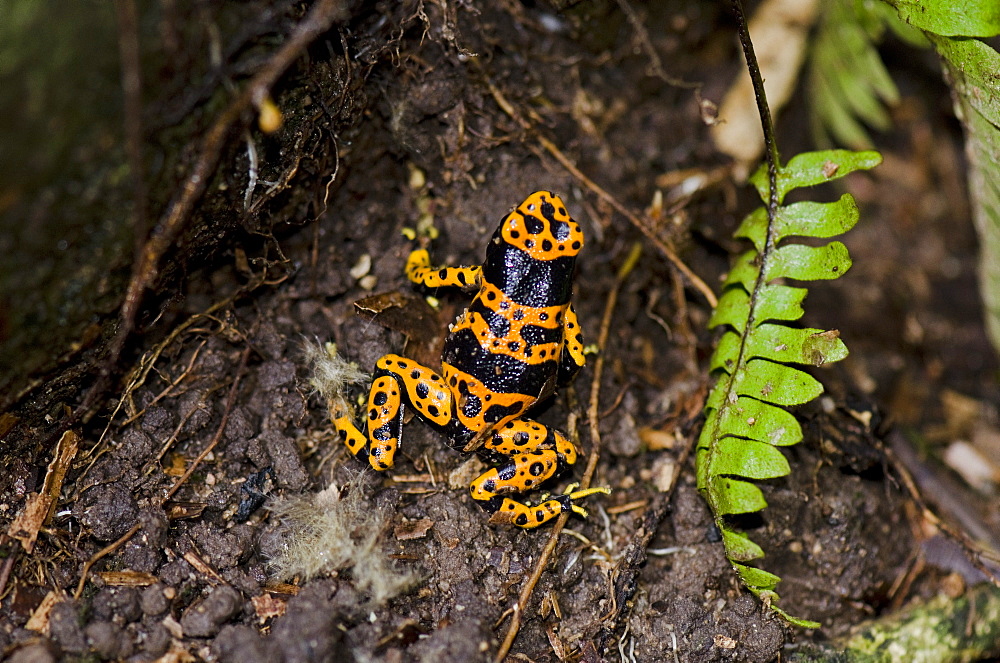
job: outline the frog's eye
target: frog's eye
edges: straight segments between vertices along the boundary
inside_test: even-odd
[[[553,234],[560,243],[566,240],[570,237],[571,231],[570,225],[562,221],[558,221],[552,224],[553,228]]]
[[[534,212],[537,208],[536,204],[534,203],[530,203],[527,207],[528,210]]]

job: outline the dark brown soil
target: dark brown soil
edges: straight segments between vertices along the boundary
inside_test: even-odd
[[[400,232],[428,214],[441,233],[431,252],[443,264],[476,264],[498,219],[527,194],[542,187],[562,194],[589,241],[580,258],[574,300],[589,342],[594,342],[617,268],[642,234],[541,148],[537,138],[500,109],[491,86],[590,177],[636,213],[650,205],[660,176],[681,169],[709,170],[725,162],[714,152],[694,94],[656,77],[639,33],[613,1],[559,8],[549,3],[356,2],[300,57],[273,92],[286,124],[271,137],[251,128],[261,172],[249,211],[243,206],[249,168],[243,131],[231,131],[208,190],[169,252],[108,388],[74,427],[83,438],[53,518],[29,556],[7,539],[0,647],[11,660],[373,661],[491,662],[550,532],[494,528],[453,473],[465,460],[418,422],[409,423],[395,469],[379,476],[349,456],[335,438],[324,404],[311,388],[303,344],[328,339],[366,371],[387,351],[426,353],[469,299],[461,292],[441,292],[437,315],[411,304],[401,317],[427,327],[405,334],[356,314],[354,302],[377,293],[416,293],[401,271],[412,244]],[[856,267],[838,283],[817,285],[806,306],[809,325],[839,329],[854,354],[843,367],[820,375],[833,386],[827,401],[803,410],[807,440],[788,451],[793,474],[765,486],[770,508],[743,524],[768,553],[761,565],[781,575],[782,606],[792,614],[823,622],[817,632],[791,629],[738,585],[684,452],[697,435],[713,336],[704,329],[711,309],[650,243],[624,285],[605,346],[599,427],[603,444],[594,483],[614,492],[588,498],[589,519],[571,518],[528,604],[508,661],[773,661],[789,643],[827,639],[904,601],[897,584],[919,546],[875,430],[860,429],[845,407],[857,399],[915,427],[941,415],[937,393],[945,386],[988,398],[995,364],[976,313],[972,231],[963,199],[958,137],[916,89],[908,91],[893,135],[884,137],[887,166],[843,182],[862,204],[862,223],[848,238]],[[150,9],[142,33],[146,65],[150,219],[158,219],[204,144],[201,136],[242,81],[256,71],[304,14],[299,5],[257,2],[202,6],[198,15]],[[12,315],[5,341],[4,441],[0,499],[4,527],[40,486],[63,421],[97,382],[117,319],[108,298],[123,292],[132,250],[120,249],[81,276],[81,301],[55,312]],[[335,482],[389,515],[379,551],[416,578],[407,591],[378,604],[350,568],[305,582],[279,583],[270,564],[286,537],[269,511],[275,500],[321,490]],[[740,64],[725,3],[688,1],[641,8],[640,17],[669,75],[703,84],[701,95],[717,102]],[[659,219],[658,234],[713,288],[737,245],[727,238],[755,201],[734,185],[721,181]],[[126,224],[129,188],[95,183],[117,194],[71,203],[65,186],[50,188],[50,203],[19,191],[3,221],[29,208],[53,227],[70,214],[108,214]],[[583,417],[593,378],[594,356],[573,385],[534,413],[542,422],[565,429],[576,412],[585,455],[593,444]],[[666,476],[684,458],[666,516],[647,548],[631,548]],[[25,628],[50,589],[59,595],[45,632]],[[55,272],[27,274],[5,279],[12,288],[61,283]],[[218,443],[166,505],[162,499],[213,439]],[[203,62],[214,38],[221,39],[224,72]],[[645,443],[647,430],[665,432],[675,443],[654,452]],[[89,571],[80,597],[73,596],[88,559],[118,541]],[[917,62],[897,72],[905,79],[933,76]],[[803,149],[792,115],[785,152]],[[165,26],[185,39],[171,52]],[[615,582],[637,571],[626,595]],[[128,385],[141,361],[152,369]]]

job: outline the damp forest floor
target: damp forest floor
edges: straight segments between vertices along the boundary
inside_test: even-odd
[[[793,473],[764,487],[770,508],[742,524],[768,553],[761,565],[781,576],[782,605],[789,613],[821,622],[819,630],[790,629],[739,586],[694,481],[693,456],[714,336],[704,329],[712,308],[660,249],[665,246],[715,290],[739,246],[729,236],[756,202],[711,142],[701,99],[718,102],[740,67],[732,19],[724,3],[686,1],[633,8],[627,3],[456,3],[418,2],[139,4],[65,40],[71,50],[94,41],[96,76],[105,56],[136,36],[143,87],[139,112],[121,114],[115,65],[106,83],[115,110],[81,121],[78,144],[43,149],[36,172],[10,173],[2,195],[3,282],[0,522],[3,526],[0,650],[10,660],[470,662],[495,660],[514,620],[520,624],[506,661],[774,661],[805,643],[830,641],[857,624],[954,586],[955,569],[925,561],[928,536],[884,449],[888,430],[939,440],[955,403],[996,402],[996,363],[979,319],[973,230],[964,191],[962,147],[934,61],[886,54],[903,93],[891,131],[876,137],[886,163],[815,194],[826,201],[848,190],[860,203],[863,221],[845,238],[856,264],[843,280],[814,286],[806,305],[808,326],[839,330],[853,354],[838,367],[819,371],[828,393],[801,412],[806,441],[786,451]],[[540,188],[560,194],[587,237],[576,273],[574,301],[590,352],[581,375],[532,414],[581,440],[575,480],[596,452],[592,484],[612,491],[585,499],[589,517],[570,517],[547,554],[552,527],[526,531],[493,526],[467,492],[482,463],[454,451],[418,420],[407,423],[394,469],[378,474],[347,454],[311,381],[317,348],[328,342],[365,372],[386,352],[404,353],[435,367],[448,325],[470,300],[463,291],[422,291],[405,281],[402,267],[414,244],[401,230],[433,226],[432,257],[441,264],[478,264],[497,221],[527,194]],[[265,136],[251,104],[227,116],[238,90],[269,67],[285,40],[328,4],[327,26],[302,47],[270,89],[284,125]],[[155,261],[123,346],[120,309],[142,240],[163,230],[187,186],[203,187]],[[29,553],[11,526],[62,456],[64,475]],[[778,119],[784,154],[810,148],[802,99]],[[518,598],[545,553],[549,556],[525,605]],[[623,279],[616,275],[635,245],[642,254]],[[655,244],[616,205],[643,219]],[[574,477],[564,476],[548,488],[560,492]],[[45,158],[66,157],[45,175]],[[139,124],[132,143],[117,134]]]

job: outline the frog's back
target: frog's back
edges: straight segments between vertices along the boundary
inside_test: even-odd
[[[564,321],[570,302],[576,255],[583,246],[583,235],[578,223],[569,216],[561,199],[550,192],[535,192],[502,219],[488,246],[481,278],[481,288],[466,312],[455,322],[447,339],[442,357],[445,379],[459,398],[458,411],[463,423],[473,431],[500,425],[517,417],[537,400],[553,391],[563,348]]]

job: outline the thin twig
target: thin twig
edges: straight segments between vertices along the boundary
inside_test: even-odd
[[[703,86],[699,83],[693,83],[668,75],[662,65],[662,61],[654,47],[647,31],[634,8],[625,0],[615,0],[625,15],[635,32],[641,47],[650,61],[649,65],[651,73],[669,85],[681,88],[698,90]]]
[[[22,548],[14,543],[14,539],[10,538],[5,533],[0,536],[0,545],[9,546],[8,555],[0,572],[0,598],[4,595],[11,572],[15,562],[18,557],[18,551]]]
[[[526,131],[534,132],[536,139],[542,147],[579,181],[615,210],[624,216],[652,242],[656,247],[685,278],[694,288],[700,292],[713,309],[718,304],[715,294],[657,235],[654,229],[642,219],[626,207],[612,195],[588,177],[551,141],[539,133],[534,131],[532,123],[525,119],[506,98],[495,84],[487,77],[486,82],[491,94],[501,109]]]
[[[242,294],[256,288],[259,283],[252,282],[228,297],[214,304],[203,312],[193,315],[179,325],[175,327],[167,337],[151,350],[144,354],[137,367],[132,370],[125,388],[102,433],[98,440],[81,458],[83,460],[90,459],[88,466],[76,480],[77,488],[75,492],[77,497],[80,492],[79,487],[104,450],[102,446],[118,413],[124,405],[133,392],[143,384],[159,358],[166,348],[182,333],[193,325],[195,321],[203,317],[209,317],[217,310],[229,304]],[[127,425],[131,418],[120,426]]]
[[[192,474],[208,454],[212,452],[222,438],[235,402],[242,375],[247,364],[252,348],[248,345],[242,353],[239,365],[228,395],[220,424],[212,440],[191,464],[185,472],[171,488],[164,497],[161,503],[171,499]]]
[[[102,558],[115,551],[123,545],[142,528],[142,522],[137,522],[120,538],[91,557],[84,565],[78,585],[74,593],[74,599],[79,599],[81,596],[91,569]]]
[[[884,448],[884,453],[925,520],[959,545],[971,564],[987,578],[994,586],[1000,587],[1000,579],[996,569],[984,563],[981,557],[985,551],[978,545],[962,530],[954,527],[937,516],[922,497],[922,493],[908,467],[903,457],[913,455],[907,448],[907,443],[900,432],[894,431],[891,436],[890,445]]]
[[[125,427],[138,419],[152,407],[171,394],[176,387],[189,376],[199,356],[201,350],[207,342],[207,339],[202,339],[201,343],[194,349],[187,365],[177,377],[172,380],[168,386],[155,396],[152,400],[122,423],[120,427]]]
[[[601,440],[598,426],[600,386],[604,363],[604,351],[606,347],[612,318],[619,292],[625,280],[634,268],[641,254],[641,244],[635,244],[619,271],[614,284],[607,298],[597,342],[599,352],[595,361],[588,412],[589,426],[591,438],[591,450],[586,468],[580,482],[580,490],[586,490],[590,486],[600,453]],[[556,520],[546,544],[534,569],[522,588],[517,603],[514,608],[508,630],[495,658],[495,663],[502,663],[509,651],[519,631],[523,612],[558,542],[560,534],[568,520],[569,512],[563,512]]]
[[[637,588],[636,579],[647,557],[649,545],[669,511],[669,505],[678,484],[678,476],[686,464],[694,446],[694,439],[691,444],[685,445],[677,461],[674,479],[669,489],[665,492],[655,494],[649,501],[633,539],[623,551],[612,573],[612,608],[608,615],[595,623],[589,631],[594,634],[588,638],[597,640],[596,647],[601,651],[617,630],[618,624]]]

